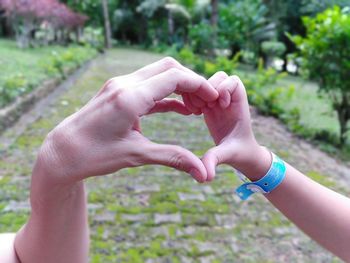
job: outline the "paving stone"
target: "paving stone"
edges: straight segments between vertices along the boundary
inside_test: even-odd
[[[232,215],[226,215],[216,214],[215,217],[217,224],[225,228],[233,228],[235,227],[237,223],[235,222],[238,220],[236,216]]]
[[[154,227],[150,228],[150,230],[151,234],[149,234],[153,237],[160,236],[164,236],[168,238],[169,238],[169,232],[167,228],[168,227],[162,226],[158,226],[160,227]]]
[[[19,201],[19,202],[11,200],[3,209],[2,211],[5,212],[27,212],[31,210],[31,206],[30,205],[29,200],[23,201]]]
[[[216,252],[218,246],[214,243],[208,242],[196,242],[196,245],[200,252],[210,252],[208,251]]]
[[[99,222],[114,222],[115,220],[115,214],[116,216],[115,212],[107,211],[102,212],[104,213],[98,214],[93,217],[94,221]]]
[[[208,256],[206,257],[202,257],[198,260],[200,260],[200,263],[212,263],[212,261],[216,259],[215,258],[214,256]]]
[[[87,207],[90,212],[93,211],[99,210],[99,209],[103,208],[103,205],[99,203],[88,203]]]
[[[155,184],[153,185],[138,185],[128,186],[128,189],[135,192],[136,193],[142,193],[155,192],[159,192],[160,190],[160,186]]]
[[[150,217],[146,214],[122,214],[121,217],[124,220],[130,222],[138,222],[145,221]]]
[[[176,213],[174,214],[155,214],[154,217],[155,224],[170,223],[180,223],[181,221],[181,217],[180,213]]]
[[[191,235],[192,235],[196,232],[196,228],[192,226],[187,226],[189,227],[186,227],[182,229],[177,229],[176,232],[176,236]]]
[[[215,193],[211,186],[207,185],[202,185],[198,186],[193,186],[190,188],[194,191],[200,191],[206,194],[213,194]]]
[[[193,259],[187,257],[181,256],[180,255],[180,259],[179,257],[181,263],[193,263]]]
[[[203,194],[201,193],[196,194],[188,193],[178,193],[179,199],[182,201],[193,201],[191,200],[200,201],[205,201],[205,198]]]

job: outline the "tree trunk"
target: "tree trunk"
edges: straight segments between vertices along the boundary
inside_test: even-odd
[[[105,48],[111,48],[111,28],[109,16],[108,1],[109,0],[101,0],[102,2],[103,11],[104,19],[105,38]]]
[[[174,27],[174,21],[173,14],[171,10],[168,10],[168,40],[169,44],[172,44],[173,43]]]
[[[340,127],[340,139],[339,137],[340,147],[346,146],[345,145],[347,138],[347,134],[348,130],[349,130],[347,126],[348,122],[350,119],[350,105],[348,105],[348,102],[345,94],[342,99],[342,102],[336,106],[337,116],[338,114],[338,119]]]
[[[211,0],[211,11],[212,9],[211,17],[210,22],[211,20],[211,24],[213,31],[212,40],[212,44],[211,55],[214,55],[215,52],[214,51],[217,46],[217,33],[218,15],[218,0]]]

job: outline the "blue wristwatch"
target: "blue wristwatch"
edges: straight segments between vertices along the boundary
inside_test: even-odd
[[[286,167],[284,161],[274,154],[272,152],[272,163],[270,168],[266,175],[257,181],[253,182],[248,181],[248,179],[240,172],[236,170],[237,174],[245,183],[240,186],[236,189],[236,194],[243,200],[248,199],[252,194],[257,193],[265,193],[263,194],[269,193],[277,187],[282,182],[285,177],[286,171]]]

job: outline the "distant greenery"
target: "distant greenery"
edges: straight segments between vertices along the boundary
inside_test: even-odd
[[[22,50],[18,49],[14,41],[0,40],[0,108],[15,100],[17,97],[29,92],[38,86],[45,80],[53,77],[64,78],[66,70],[75,68],[79,66],[85,61],[95,56],[97,52],[92,48],[73,46],[66,48],[59,46],[35,48],[26,50]]]
[[[338,153],[336,149],[338,142],[337,138],[339,133],[336,114],[332,109],[332,105],[328,99],[322,95],[317,93],[317,86],[312,83],[304,81],[300,78],[288,76],[286,73],[280,73],[272,68],[264,69],[262,59],[258,64],[258,70],[249,69],[238,62],[240,54],[231,59],[224,57],[218,57],[215,59],[210,59],[195,54],[188,48],[184,48],[177,53],[173,51],[169,53],[191,68],[209,77],[217,71],[223,70],[230,74],[236,74],[241,78],[247,89],[249,100],[252,105],[256,106],[260,113],[276,117],[286,124],[289,129],[296,134],[319,143],[321,148],[326,151],[333,154]],[[345,147],[342,153],[345,158],[349,147]]]
[[[339,144],[344,147],[349,129],[348,124],[350,120],[350,81],[349,77],[350,67],[350,8],[344,8],[342,11],[338,6],[318,14],[315,18],[306,17],[302,18],[307,31],[306,37],[298,36],[290,37],[301,51],[297,54],[302,58],[301,65],[307,75],[319,83],[319,91],[328,95],[329,99],[332,103],[334,110],[337,112],[340,129]]]

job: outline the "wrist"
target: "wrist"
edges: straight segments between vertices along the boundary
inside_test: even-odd
[[[271,165],[272,160],[272,156],[270,151],[266,148],[257,144],[253,147],[250,148],[252,149],[247,156],[239,161],[232,164],[233,167],[238,170],[245,175],[248,179],[252,181],[256,181],[262,178],[268,171]]]
[[[61,148],[65,148],[66,144],[60,135],[53,131],[48,134],[39,150],[33,171],[33,176],[37,176],[41,178],[41,182],[46,183],[58,185],[61,184],[68,184],[67,179],[71,179],[74,177],[68,175],[69,173],[67,167],[69,167],[66,160],[68,156],[63,155]]]

